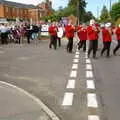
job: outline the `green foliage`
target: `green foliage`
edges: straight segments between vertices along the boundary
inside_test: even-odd
[[[110,21],[110,18],[108,10],[106,6],[103,6],[103,8],[101,12],[100,21],[102,22],[106,22]]]
[[[86,4],[85,0],[69,0],[69,3],[67,7],[63,9],[60,5],[59,10],[55,11],[53,15],[44,17],[43,19],[46,21],[50,21],[48,20],[53,21],[57,21],[61,20],[62,17],[67,17],[71,15],[78,16],[77,6],[79,8],[80,20],[80,21],[85,22],[89,21],[91,18],[94,18],[91,12],[86,12],[85,8],[87,3]],[[79,5],[78,3],[79,1]]]
[[[120,2],[119,2],[117,3],[116,3],[112,5],[112,9],[110,13],[111,13],[111,16],[114,22],[115,21],[119,18],[120,18]]]

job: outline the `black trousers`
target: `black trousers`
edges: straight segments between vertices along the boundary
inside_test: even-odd
[[[27,39],[28,44],[30,44],[31,35],[29,35],[28,34]]]
[[[116,54],[116,53],[120,47],[120,40],[118,40],[118,44],[117,45],[113,51],[114,54]]]
[[[73,45],[73,38],[68,38],[67,51],[67,52],[72,53]]]
[[[8,43],[7,39],[8,37],[7,33],[1,33],[1,43],[3,44],[7,44]]]
[[[50,41],[49,48],[52,48],[52,44],[54,47],[54,49],[57,49],[57,36],[50,36]]]
[[[107,51],[107,57],[111,56],[110,55],[110,50],[111,42],[104,42],[104,44],[103,42],[104,46],[101,52],[101,54],[102,56],[104,52]]]
[[[61,38],[58,37],[58,46],[61,47]]]
[[[79,51],[80,49],[80,48],[84,47],[83,48],[84,53],[86,50],[86,40],[81,40],[83,41],[79,41],[78,46]]]
[[[89,43],[88,56],[88,58],[93,50],[93,58],[97,57],[96,56],[96,54],[98,47],[98,40],[90,40]]]

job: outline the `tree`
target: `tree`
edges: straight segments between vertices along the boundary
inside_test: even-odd
[[[120,18],[120,2],[116,3],[112,5],[112,9],[110,13],[111,13],[111,18],[112,16],[113,21],[115,21]]]
[[[108,22],[110,19],[109,13],[107,7],[105,6],[103,6],[103,8],[101,12],[100,21],[103,22]]]

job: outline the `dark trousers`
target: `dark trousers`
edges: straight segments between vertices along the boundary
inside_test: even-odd
[[[83,49],[84,53],[86,50],[86,40],[83,40],[78,43],[78,49],[81,50],[79,49],[83,47]]]
[[[88,56],[89,57],[91,52],[93,51],[93,58],[97,57],[96,56],[96,54],[98,46],[98,40],[90,40],[89,43]]]
[[[114,54],[116,54],[116,53],[120,47],[120,40],[118,40],[118,44],[117,45],[113,51]]]
[[[29,35],[28,34],[27,39],[28,44],[30,44],[31,35]]]
[[[67,51],[67,52],[71,53],[73,48],[73,38],[68,38]]]
[[[8,37],[7,33],[1,33],[1,43],[3,44],[7,44],[8,43],[7,39]]]
[[[57,49],[57,36],[52,36],[51,35],[50,40],[49,48],[52,48],[52,44],[54,47],[54,49]]]
[[[104,52],[107,51],[107,57],[111,56],[110,55],[110,50],[111,42],[104,42],[104,44],[103,42],[104,46],[101,52],[101,54],[102,56]]]
[[[58,46],[61,47],[61,38],[58,37]]]

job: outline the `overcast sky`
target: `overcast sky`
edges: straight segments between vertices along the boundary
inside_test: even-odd
[[[87,4],[87,8],[85,8],[89,11],[92,11],[95,16],[97,16],[97,11],[98,11],[100,15],[100,12],[104,4],[109,8],[110,3],[109,5],[110,0],[87,0],[85,1],[89,4]],[[67,6],[68,2],[68,0],[51,0],[53,4],[53,8],[56,9],[60,8],[59,7],[59,6],[63,6],[63,7]],[[22,2],[20,3],[32,4],[36,5],[41,2],[46,0],[7,0],[9,1]],[[111,0],[112,2],[113,3],[119,1],[117,0]]]

